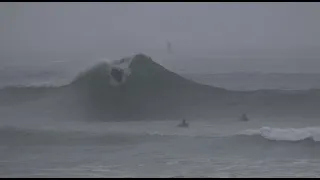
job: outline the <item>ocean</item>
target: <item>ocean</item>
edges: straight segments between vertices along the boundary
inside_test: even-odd
[[[184,128],[176,127],[182,119],[169,117],[155,120],[130,120],[130,115],[127,120],[116,121],[102,120],[86,121],[71,115],[73,112],[82,116],[78,110],[78,104],[90,101],[77,101],[72,104],[65,104],[65,99],[76,92],[68,89],[69,94],[61,97],[59,93],[51,94],[38,89],[28,89],[32,87],[45,86],[50,89],[62,86],[71,82],[82,68],[70,72],[61,70],[67,66],[48,66],[40,68],[34,68],[28,71],[13,67],[1,69],[0,90],[0,151],[0,177],[146,177],[219,177],[223,178],[260,177],[320,177],[320,125],[319,118],[315,117],[306,118],[295,116],[267,116],[263,117],[247,114],[250,120],[245,122],[239,121],[237,115],[233,118],[226,118],[218,116],[186,118],[190,128]],[[319,85],[310,83],[307,88],[304,78],[295,78],[295,87],[290,84],[293,80],[284,80],[281,86],[299,89],[311,89]],[[281,89],[273,78],[264,78],[264,89]],[[223,88],[223,77],[217,83],[213,77],[210,81],[206,79],[196,81],[213,85],[217,84]],[[248,80],[246,84],[246,89],[259,89],[256,82]],[[244,90],[241,86],[231,86],[230,78],[226,78],[227,89]],[[7,91],[5,87],[20,85],[14,89]],[[233,77],[236,85],[240,81]],[[88,107],[82,104],[81,108]],[[281,78],[293,78],[287,76]]]

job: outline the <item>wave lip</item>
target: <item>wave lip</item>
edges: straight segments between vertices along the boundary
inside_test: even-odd
[[[123,58],[119,60],[115,60],[103,59],[103,61],[97,64],[88,70],[80,74],[75,78],[71,84],[86,84],[89,86],[92,85],[87,83],[93,83],[91,82],[103,83],[108,82],[108,85],[113,86],[118,86],[125,83],[127,79],[131,73],[131,69],[130,66],[135,56],[131,56],[133,57],[129,57]]]

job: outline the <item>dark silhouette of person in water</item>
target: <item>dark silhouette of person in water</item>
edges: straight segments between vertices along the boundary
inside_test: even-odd
[[[182,121],[178,126],[179,127],[188,127],[189,125],[184,118]]]
[[[115,68],[114,67],[111,71],[111,74],[118,83],[120,83],[122,81],[123,75],[123,70]]]

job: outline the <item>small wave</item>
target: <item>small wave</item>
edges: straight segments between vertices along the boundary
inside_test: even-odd
[[[264,127],[257,129],[250,129],[231,135],[221,135],[213,133],[191,133],[187,131],[183,132],[177,132],[141,131],[135,132],[120,130],[107,130],[103,132],[99,131],[96,132],[92,131],[86,131],[50,129],[44,129],[26,128],[10,126],[2,126],[0,129],[0,141],[4,143],[29,144],[27,143],[47,144],[54,143],[52,144],[85,143],[103,143],[101,144],[110,143],[133,142],[153,141],[179,138],[188,139],[200,139],[227,144],[232,144],[236,141],[247,142],[251,144],[257,144],[265,142],[266,140],[274,142],[300,142],[304,141],[309,142],[320,142],[320,128],[315,127],[299,128],[278,128]]]
[[[151,136],[155,136],[170,137],[181,137],[198,138],[215,138],[224,137],[224,136],[214,133],[204,134],[196,133],[198,134],[186,132],[185,133],[181,132],[182,133],[177,133],[171,132],[173,133],[164,132],[160,133],[162,132],[153,131],[155,132],[145,132],[144,134]]]
[[[300,141],[304,140],[311,139],[316,142],[320,141],[320,128],[318,127],[295,128],[279,128],[263,127],[259,129],[250,129],[240,132],[238,135],[256,136],[257,135],[269,140],[280,141]]]
[[[173,133],[147,132],[146,134],[151,136],[174,137],[178,137],[201,138],[216,138],[214,139],[221,138],[226,140],[228,139],[230,140],[235,139],[242,138],[242,140],[252,140],[252,138],[256,139],[258,136],[266,140],[281,142],[287,141],[288,142],[308,141],[311,140],[314,142],[320,142],[320,128],[318,127],[295,128],[279,128],[263,127],[258,129],[248,129],[237,133],[232,135],[224,135],[212,133],[201,134],[179,133]],[[260,138],[257,140],[261,141]]]

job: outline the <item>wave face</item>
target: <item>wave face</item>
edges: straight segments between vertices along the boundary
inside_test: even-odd
[[[101,63],[78,76],[68,87],[76,90],[82,96],[78,99],[83,99],[89,111],[99,119],[152,119],[175,118],[180,118],[187,107],[191,107],[191,102],[200,104],[205,102],[208,95],[216,97],[218,93],[224,92],[224,89],[216,88],[198,84],[188,80],[168,70],[156,63],[149,57],[142,54],[139,54],[134,56],[110,63]],[[123,77],[124,80],[120,82],[119,81]],[[197,93],[198,97],[193,96]]]
[[[11,115],[17,115],[17,109],[11,113],[7,112],[8,107],[15,105],[20,108],[18,114],[28,117],[35,115],[46,117],[75,118],[104,121],[111,120],[131,120],[180,118],[184,117],[191,118],[199,117],[203,118],[222,117],[226,116],[230,117],[234,117],[245,112],[256,115],[289,116],[315,116],[319,117],[320,113],[317,107],[320,106],[320,93],[318,90],[302,91],[271,91],[266,90],[245,92],[235,91],[230,91],[220,88],[199,84],[184,78],[168,70],[156,63],[149,57],[143,54],[133,56],[114,61],[106,61],[99,63],[88,70],[78,75],[71,83],[57,87],[8,87],[0,90],[0,112],[3,107],[7,107],[4,113],[8,117]]]
[[[82,73],[71,83],[76,85],[80,84],[90,87],[90,86],[95,85],[95,83],[107,84],[111,86],[119,86],[125,83],[131,72],[130,65],[134,57],[128,57],[120,60],[116,60],[112,61],[106,59],[102,62],[93,67],[87,71],[83,73]]]

